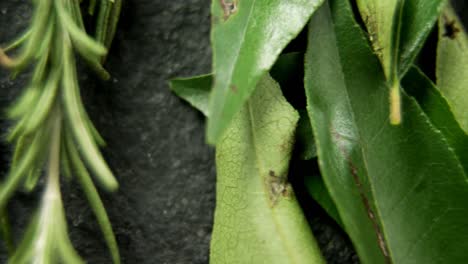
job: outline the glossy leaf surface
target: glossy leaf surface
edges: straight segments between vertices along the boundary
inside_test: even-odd
[[[258,81],[271,67],[283,49],[301,30],[314,12],[324,0],[222,0],[220,1],[212,1],[212,22],[213,71],[215,75],[214,88],[211,95],[209,110],[211,115],[208,121],[207,138],[209,143],[216,144],[221,137],[233,118],[241,109],[254,90]]]
[[[402,85],[405,90],[418,101],[419,104],[431,121],[434,126],[442,132],[450,147],[453,149],[457,156],[466,173],[468,172],[468,135],[463,131],[455,118],[447,101],[431,81],[420,70],[413,66],[402,81]]]
[[[373,45],[375,51],[381,60],[387,77],[393,69],[391,63],[394,56],[398,58],[394,66],[399,73],[405,73],[409,68],[425,41],[438,17],[445,2],[444,0],[408,0],[404,1],[400,0],[357,0],[357,2],[361,15],[369,33],[369,37]],[[399,17],[398,4],[402,4],[401,17]]]
[[[467,245],[468,227],[464,219],[468,211],[468,186],[462,166],[440,132],[436,130],[415,100],[403,94],[403,123],[399,126],[391,126],[388,121],[388,112],[386,79],[377,58],[367,43],[366,36],[355,23],[349,1],[336,0],[330,2],[330,9],[326,5],[312,18],[306,62],[306,91],[308,98],[308,107],[316,139],[320,168],[326,185],[336,205],[345,228],[350,236],[363,263],[462,263],[468,258]]]

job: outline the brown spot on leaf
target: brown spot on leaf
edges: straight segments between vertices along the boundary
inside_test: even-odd
[[[266,176],[265,184],[266,184],[270,202],[272,208],[276,206],[278,202],[280,197],[284,197],[288,198],[291,197],[292,193],[292,189],[291,185],[287,182],[285,177],[278,177],[273,170],[270,170],[267,177]]]
[[[238,8],[238,1],[240,0],[220,0],[221,6],[223,10],[224,14],[224,21],[228,20],[230,17],[232,15],[237,12]]]
[[[456,38],[458,33],[461,31],[459,27],[457,25],[455,20],[454,19],[450,20],[447,16],[444,16],[444,32],[443,36],[451,39],[455,39]]]
[[[231,85],[230,88],[232,91],[232,92],[237,93],[238,89],[237,90],[237,86],[233,85]]]
[[[366,191],[360,178],[358,169],[353,160],[350,154],[346,148],[340,143],[347,139],[338,132],[332,128],[332,134],[335,140],[339,150],[347,162],[350,173],[358,191],[365,210],[369,219],[372,224],[375,233],[377,238],[377,242],[380,249],[385,258],[385,262],[388,264],[392,263],[387,245],[381,228],[375,216],[374,210],[369,201]]]

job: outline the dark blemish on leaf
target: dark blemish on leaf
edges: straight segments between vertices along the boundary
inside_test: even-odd
[[[232,92],[237,93],[238,89],[237,90],[237,86],[233,85],[231,85],[230,88],[232,91]]]
[[[220,0],[221,6],[223,10],[224,14],[224,21],[228,20],[230,17],[232,15],[237,12],[238,8],[238,1],[240,0]]]
[[[387,264],[393,263],[390,258],[388,249],[381,228],[376,220],[375,215],[363,188],[362,183],[358,175],[358,171],[357,169],[349,157],[347,157],[348,165],[350,168],[351,174],[356,185],[368,216],[372,224],[377,236],[377,240],[379,245],[379,247],[385,258]]]
[[[455,20],[448,20],[450,19],[446,16],[444,16],[444,32],[443,36],[451,39],[455,39],[456,38],[458,33],[461,31],[459,27],[457,27],[456,22]]]
[[[211,15],[211,24],[214,25],[219,24],[220,21],[220,17],[218,16],[213,15],[212,17]]]
[[[267,177],[266,176],[265,184],[266,184],[269,197],[271,204],[270,204],[272,208],[276,206],[278,202],[280,197],[284,197],[288,198],[291,197],[292,193],[292,188],[289,183],[287,183],[285,178],[276,176],[275,172],[272,170],[270,170]]]
[[[281,151],[284,152],[289,152],[290,150],[291,143],[288,139],[287,141],[283,142],[280,146]]]
[[[358,174],[358,169],[352,160],[349,154],[343,146],[338,143],[344,140],[342,135],[337,132],[333,130],[332,134],[338,144],[337,145],[340,151],[345,158],[348,164],[349,169],[354,182],[358,190],[360,197],[365,209],[368,216],[372,224],[377,237],[378,245],[381,251],[385,258],[385,262],[388,264],[392,263],[383,233],[381,228],[375,216],[375,214],[364,189],[362,182]]]

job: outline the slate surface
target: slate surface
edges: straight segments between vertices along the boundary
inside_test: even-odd
[[[85,70],[80,70],[81,84],[87,108],[95,124],[109,144],[103,153],[120,182],[120,190],[113,194],[102,193],[120,247],[123,263],[195,263],[208,263],[209,245],[215,199],[215,183],[214,150],[204,144],[204,118],[168,90],[167,80],[173,77],[205,73],[210,71],[211,57],[209,45],[209,0],[127,0],[117,35],[106,66],[114,78],[109,82],[101,82]],[[70,230],[73,242],[80,254],[90,263],[110,263],[108,253],[94,218],[81,193],[74,183],[63,182],[63,190]],[[316,236],[329,263],[341,264],[358,262],[347,238],[316,204],[305,198],[304,206],[310,209],[310,219]],[[0,44],[12,39],[27,25],[31,7],[23,0],[0,0]],[[37,205],[40,195],[39,191],[30,195],[18,194],[10,206],[16,237],[19,238],[31,212]],[[0,70],[0,108],[4,109],[15,97],[27,81],[27,73],[11,82],[5,70]],[[11,154],[8,146],[0,142],[0,172],[3,178],[8,168],[8,161]],[[6,131],[8,124],[1,115],[0,122],[2,134]],[[5,253],[1,250],[0,262],[5,263]],[[307,197],[300,189],[298,194]]]

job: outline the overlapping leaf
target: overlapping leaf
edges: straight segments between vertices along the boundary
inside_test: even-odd
[[[278,85],[267,75],[260,81],[254,94],[234,119],[226,133],[217,146],[216,162],[217,168],[217,202],[211,246],[211,263],[324,263],[307,222],[297,202],[293,191],[287,180],[288,167],[294,141],[294,133],[299,114],[284,100]]]
[[[380,59],[388,82],[388,87],[391,87],[390,94],[390,122],[398,125],[401,121],[401,105],[399,80],[406,72],[412,64],[414,59],[423,45],[425,40],[436,20],[444,3],[443,0],[428,1],[424,0],[390,0],[386,1],[374,0],[358,0],[357,3],[369,33],[369,38],[373,45],[374,50]]]
[[[223,0],[219,1],[212,1],[212,21],[213,70],[215,75],[214,86],[211,96],[209,109],[210,117],[208,121],[207,138],[209,143],[214,144],[221,138],[233,118],[251,95],[258,81],[271,67],[284,47],[297,35],[307,22],[312,14],[324,0],[254,0],[250,1],[238,0]]]
[[[189,78],[182,78],[171,80],[170,85],[172,91],[180,97],[190,103],[194,107],[198,110],[202,112],[208,118],[208,107],[209,95],[211,91],[212,81],[212,75],[202,75]]]
[[[400,0],[357,0],[360,13],[369,33],[369,38],[373,45],[374,50],[381,60],[387,78],[395,67],[400,74],[404,74],[412,64],[414,59],[423,45],[435,22],[445,2],[444,0],[427,1],[425,0],[408,0],[404,1]],[[398,57],[394,66],[391,62],[395,56]]]
[[[445,98],[441,94],[440,92],[434,85],[420,70],[413,66],[402,81],[402,85],[405,90],[418,101],[419,104],[431,121],[434,126],[442,132],[449,145],[454,151],[458,158],[466,173],[468,173],[468,136],[460,126],[451,110],[450,106]]]
[[[388,121],[387,87],[385,75],[379,66],[379,62],[353,18],[351,8],[347,1],[335,0],[330,2],[330,9],[326,5],[313,17],[310,29],[309,48],[306,57],[306,89],[310,114],[316,138],[321,171],[328,189],[336,205],[346,230],[350,236],[363,263],[463,263],[468,257],[468,252],[464,249],[467,245],[468,228],[463,218],[468,212],[468,185],[465,174],[459,161],[440,132],[436,130],[415,100],[403,94],[404,120],[400,127],[391,126]]]

